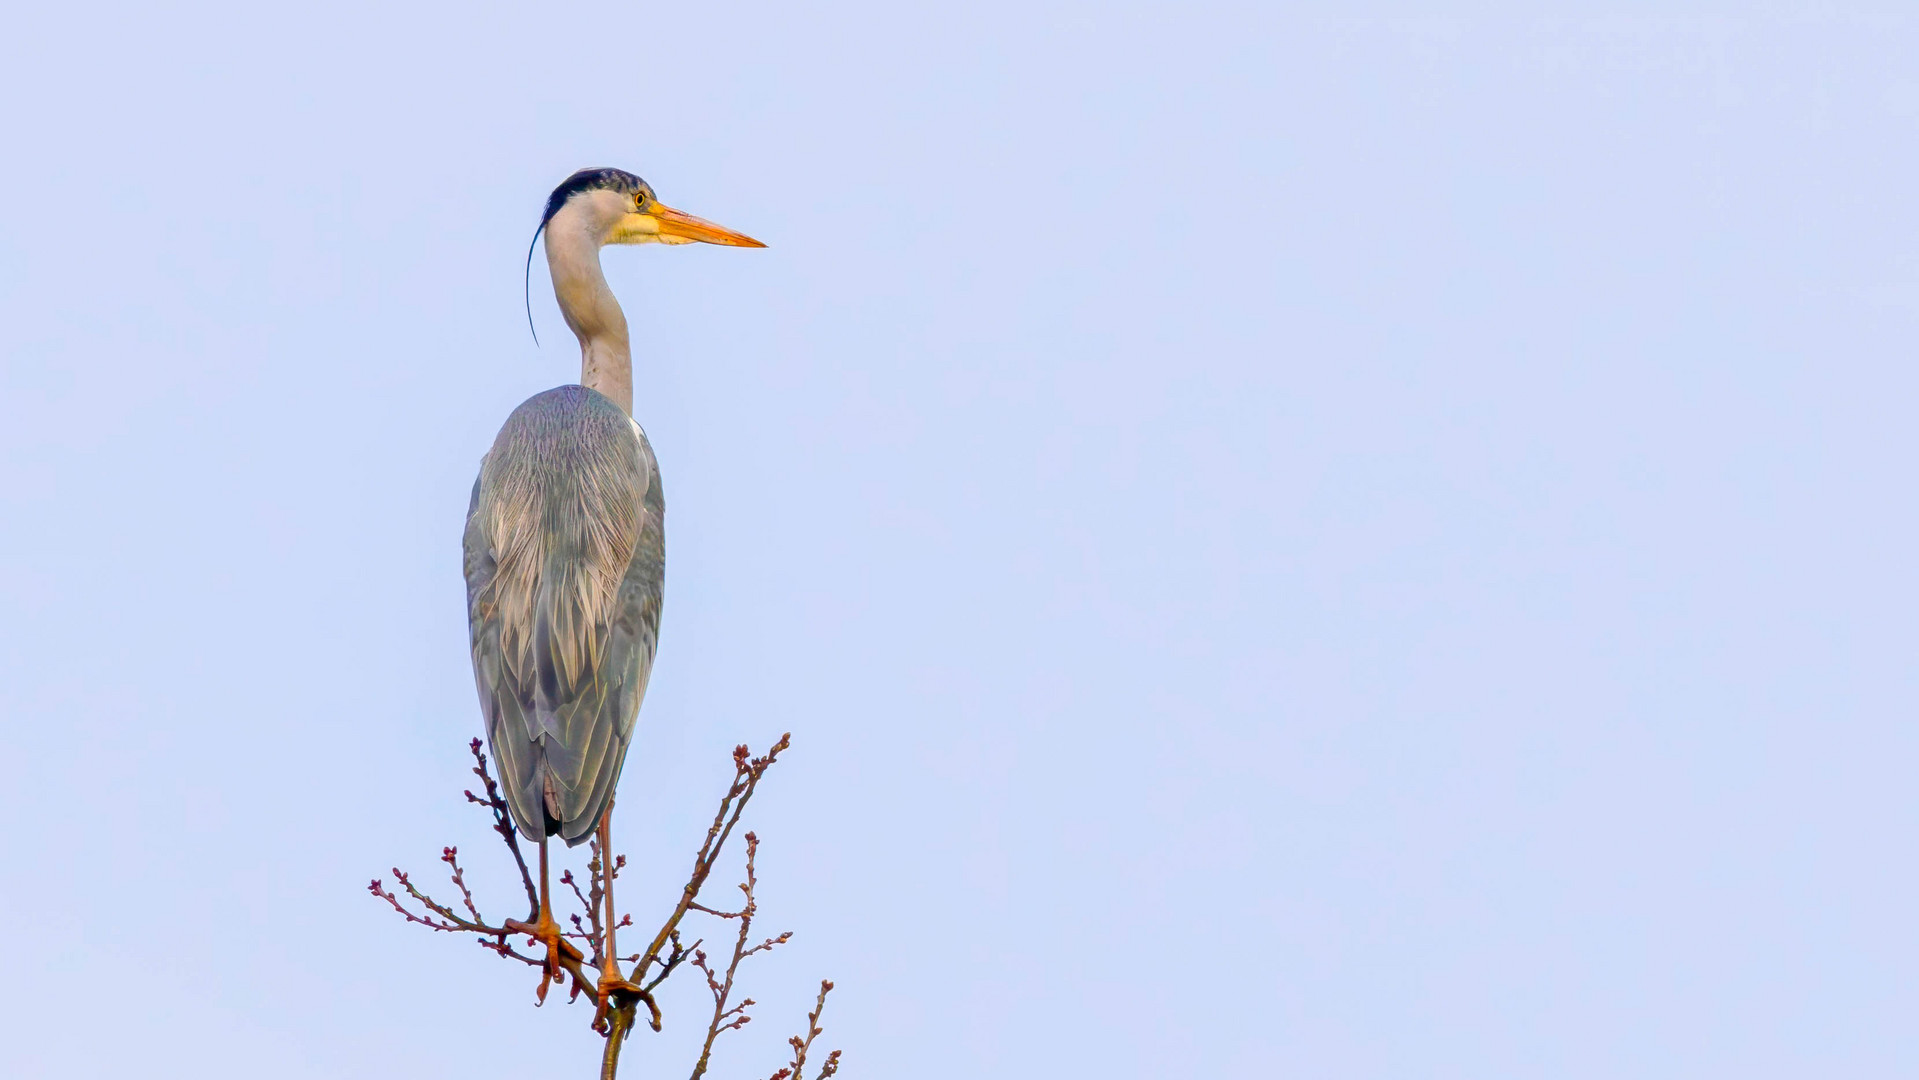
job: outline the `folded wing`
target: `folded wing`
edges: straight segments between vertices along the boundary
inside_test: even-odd
[[[592,832],[614,791],[647,684],[657,641],[663,582],[663,504],[656,462],[643,433],[618,406],[591,390],[572,385],[537,395],[514,411],[484,461],[470,503],[464,547],[473,663],[488,735],[516,824],[529,839],[554,834],[576,845]]]

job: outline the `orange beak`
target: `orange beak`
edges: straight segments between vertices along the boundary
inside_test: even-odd
[[[657,219],[659,242],[670,244],[697,242],[728,246],[763,248],[765,244],[751,237],[659,203],[654,202],[642,212]]]

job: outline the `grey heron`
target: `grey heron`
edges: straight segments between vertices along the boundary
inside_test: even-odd
[[[540,997],[558,976],[563,954],[581,960],[552,915],[546,846],[553,835],[575,846],[598,830],[602,860],[610,860],[610,807],[650,675],[659,628],[664,572],[663,497],[655,454],[632,412],[632,371],[628,322],[602,274],[599,250],[608,244],[691,243],[764,247],[754,239],[660,204],[647,182],[623,169],[594,168],[577,171],[550,193],[541,224],[555,297],[583,353],[580,383],[538,393],[513,410],[482,461],[465,524],[464,555],[472,660],[488,738],[516,828],[539,846],[539,908],[514,928],[538,938],[548,949]],[[622,978],[616,957],[609,873],[600,993],[636,989]]]

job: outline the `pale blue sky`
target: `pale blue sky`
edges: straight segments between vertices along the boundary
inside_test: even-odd
[[[824,1041],[847,1050],[846,1077],[1779,1077],[1912,1075],[1916,1070],[1915,515],[1919,22],[1777,3],[1750,17],[1360,18],[1326,6],[1066,4],[334,5],[13,10],[0,37],[9,226],[0,232],[0,658],[9,738],[0,1075],[27,1077],[584,1076],[597,1052],[584,1007],[532,1009],[530,979],[474,947],[403,926],[362,890],[396,861],[430,876],[441,843],[459,842],[497,909],[514,894],[479,819],[458,801],[476,714],[457,548],[476,462],[516,402],[577,375],[577,352],[535,267],[536,350],[521,311],[521,260],[547,190],[583,164],[635,169],[670,203],[761,237],[768,250],[617,249],[605,265],[636,327],[636,408],[664,467],[670,555],[664,637],[618,817],[642,921],[674,891],[735,742],[796,736],[758,803],[765,925],[797,940],[749,970],[759,1021],[723,1044],[716,1077],[766,1076],[823,975],[838,980]],[[634,1076],[685,1070],[704,991],[690,978],[668,997],[669,1033],[635,1036]]]

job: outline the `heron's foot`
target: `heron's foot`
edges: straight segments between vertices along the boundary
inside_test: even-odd
[[[576,970],[580,961],[584,959],[582,952],[566,939],[560,926],[545,912],[538,921],[532,924],[509,919],[505,924],[506,929],[516,934],[525,934],[546,947],[546,953],[542,965],[542,978],[536,993],[538,1002],[543,1004],[551,985],[564,982],[570,967]]]
[[[593,1030],[605,1034],[608,1016],[614,1010],[628,1010],[637,1002],[643,1000],[650,1002],[650,996],[643,987],[626,979],[620,974],[616,963],[610,963],[602,970],[596,985],[598,1003],[593,1022]]]

